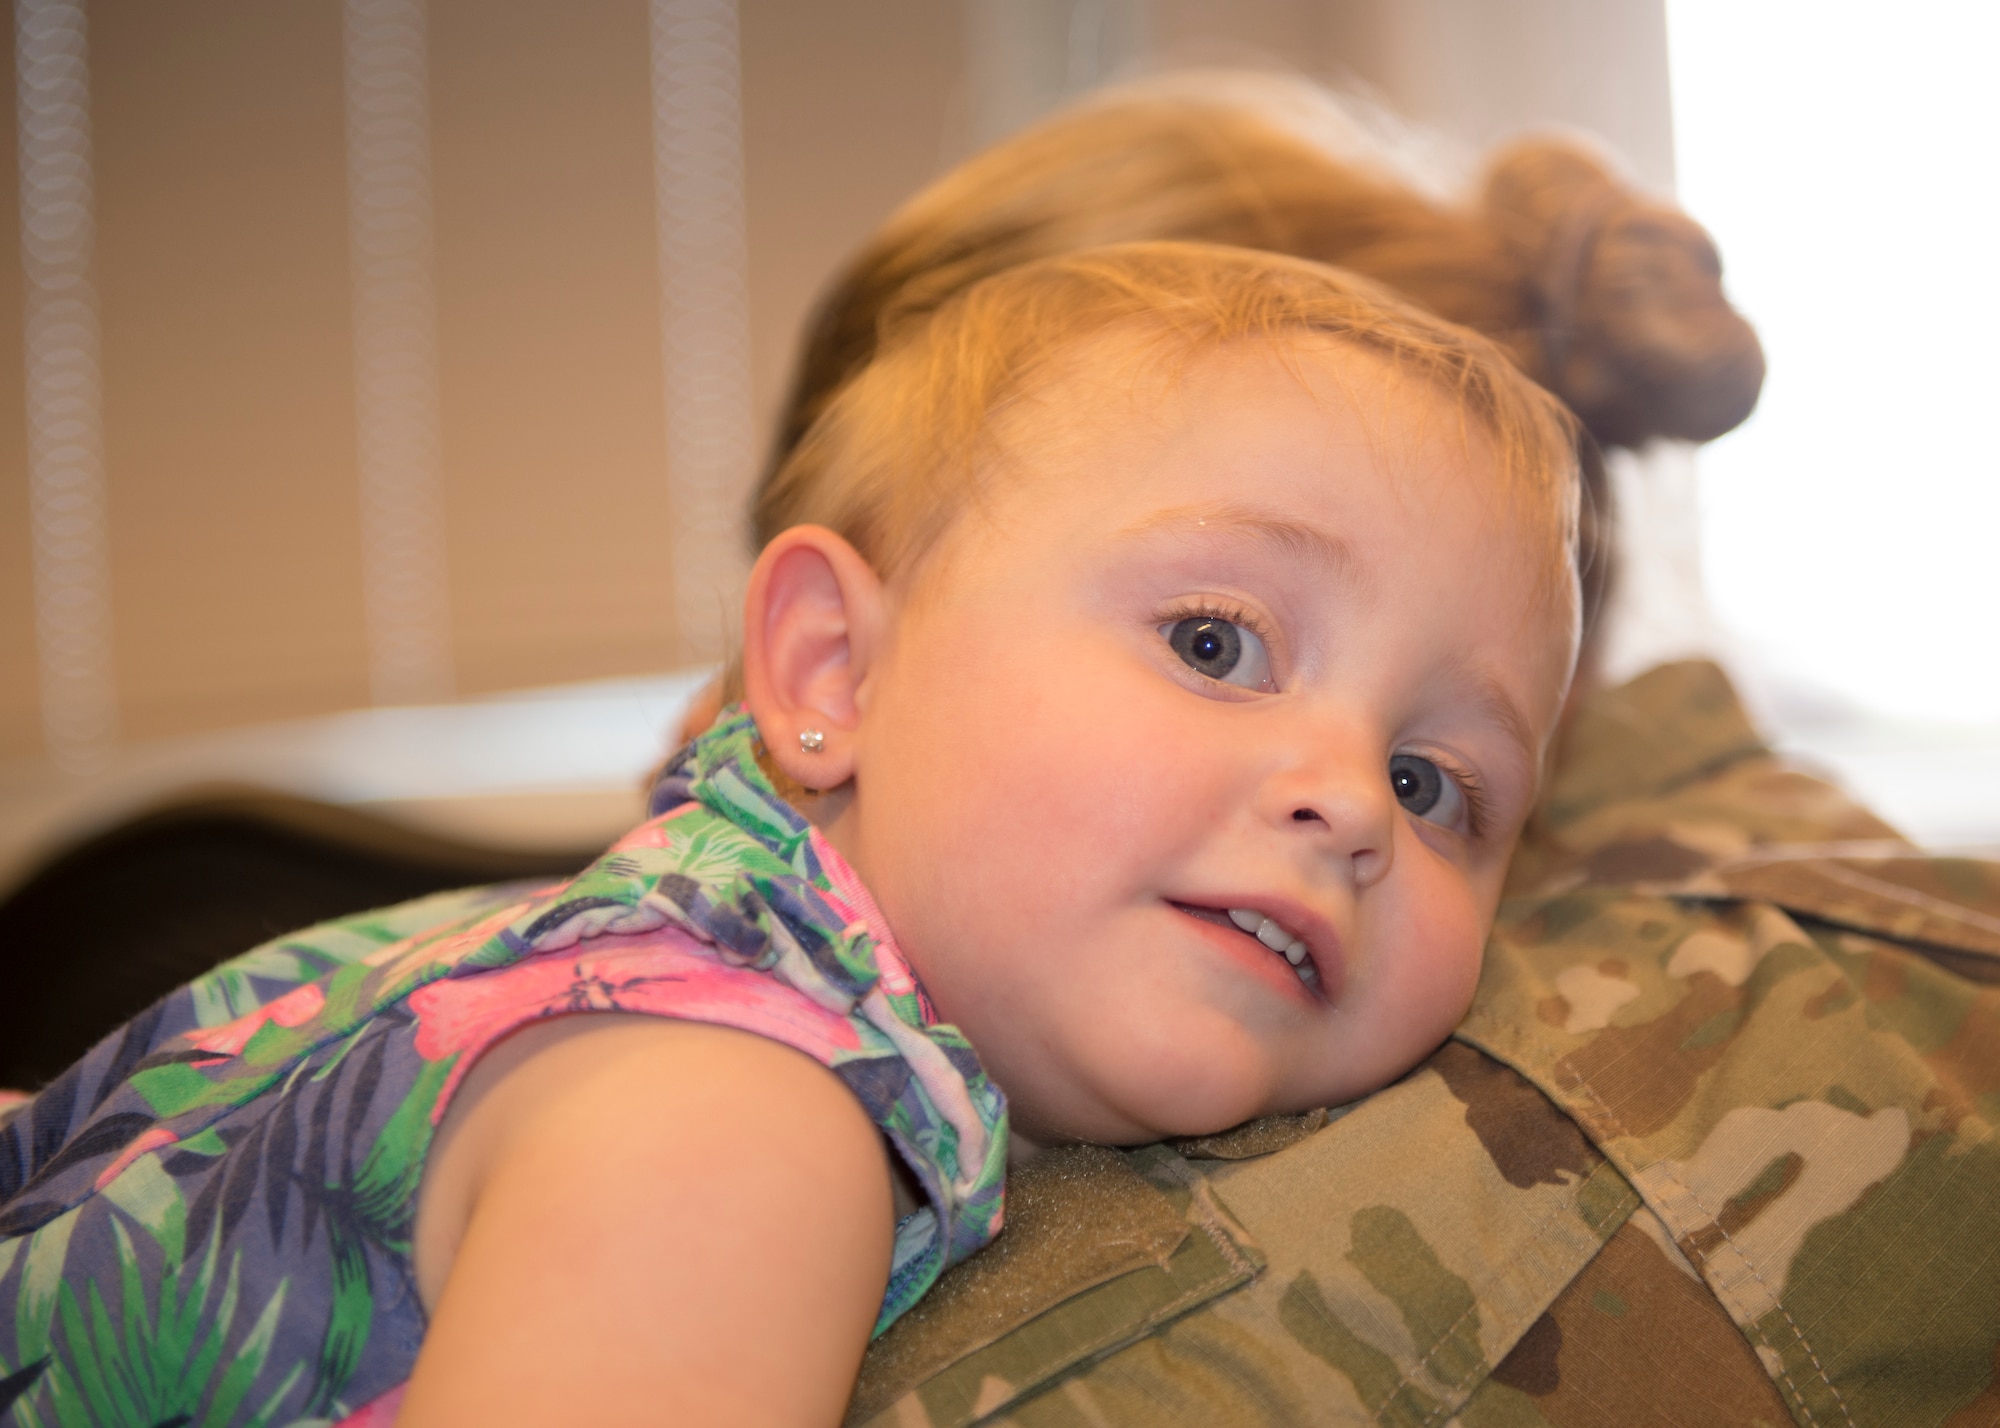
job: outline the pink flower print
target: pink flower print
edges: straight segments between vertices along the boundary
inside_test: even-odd
[[[875,944],[875,957],[880,987],[889,996],[917,995],[923,1002],[926,1018],[930,1017],[929,1004],[911,969],[894,942],[877,938]]]
[[[268,1004],[265,1009],[271,1021],[281,1027],[289,1029],[302,1025],[317,1016],[324,1007],[326,999],[323,988],[315,982],[305,984]]]
[[[325,993],[318,983],[307,983],[277,999],[230,1022],[216,1027],[191,1031],[184,1034],[194,1048],[210,1052],[219,1057],[232,1057],[240,1054],[246,1044],[268,1021],[289,1029],[306,1023],[319,1014],[325,1004]]]
[[[403,941],[387,944],[363,958],[364,964],[374,968],[396,963],[391,979],[399,978],[413,968],[437,962],[453,966],[520,917],[525,910],[551,889],[543,889],[518,902],[496,910],[467,929],[441,936],[426,932]],[[551,890],[564,885],[552,883]]]
[[[163,1126],[156,1125],[145,1130],[123,1149],[118,1155],[95,1179],[93,1189],[99,1192],[115,1180],[135,1161],[144,1154],[175,1142],[178,1138],[174,1132]]]
[[[414,1049],[429,1061],[457,1057],[432,1114],[441,1119],[460,1081],[484,1050],[519,1027],[546,1017],[597,1011],[637,1012],[736,1027],[794,1047],[828,1065],[861,1049],[858,1033],[845,1017],[828,1011],[766,973],[727,964],[685,930],[670,926],[643,933],[608,937],[587,945],[539,956],[513,966],[434,982],[412,993],[407,1004],[420,1020]]]

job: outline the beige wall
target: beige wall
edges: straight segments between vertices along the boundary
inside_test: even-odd
[[[748,0],[742,4],[745,147],[750,255],[754,411],[760,438],[771,429],[790,374],[791,351],[805,315],[830,272],[894,207],[941,169],[961,85],[961,37],[957,8],[944,0],[845,0],[832,4],[795,0]]]
[[[456,665],[461,691],[482,691],[667,667],[674,663],[659,312],[654,237],[647,16],[644,4],[534,0],[433,0],[431,11],[433,155],[443,456]]]
[[[99,307],[114,650],[124,734],[137,740],[233,720],[271,717],[365,701],[353,436],[339,11],[328,5],[270,5],[257,0],[105,0],[90,7]]]
[[[23,341],[23,294],[19,240],[15,71],[12,26],[0,26],[0,761],[32,754],[41,749],[30,558]]]
[[[137,739],[363,704],[369,682],[361,595],[340,0],[92,0],[89,11],[115,667],[123,736]],[[430,0],[430,90],[440,414],[454,661],[462,693],[659,669],[675,663],[653,169],[647,8],[643,0]],[[1111,38],[1079,59],[1031,51],[1073,32],[1074,0],[740,0],[754,417],[769,430],[801,318],[829,272],[896,203],[975,141],[983,115],[1027,113],[1095,73],[1149,58],[1277,60],[1327,77],[1360,76],[1413,115],[1477,142],[1543,117],[1598,127],[1659,184],[1672,180],[1661,0],[1097,0]],[[0,280],[0,762],[39,753],[24,447],[21,287]],[[0,79],[0,271],[18,275],[12,34]],[[1026,62],[969,65],[968,39],[1016,25]],[[1040,89],[995,93],[1029,71]]]

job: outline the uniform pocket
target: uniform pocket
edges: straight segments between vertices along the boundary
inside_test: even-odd
[[[1141,1172],[1148,1154],[1129,1155],[1089,1145],[1047,1151],[1009,1177],[1006,1229],[996,1242],[947,1278],[870,1348],[848,1412],[847,1423],[959,1428],[1005,1408],[1069,1372],[1103,1357],[1255,1277],[1263,1259],[1246,1234],[1216,1211],[1203,1187],[1176,1187],[1171,1176],[1158,1183]]]

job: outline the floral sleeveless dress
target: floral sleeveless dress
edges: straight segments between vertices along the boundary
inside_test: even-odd
[[[868,894],[845,863],[773,790],[755,764],[755,728],[734,710],[671,764],[651,797],[651,817],[575,879],[549,889],[511,887],[442,895],[277,939],[170,995],[112,1035],[29,1102],[0,1112],[0,1421],[21,1427],[275,1424],[390,1418],[426,1330],[410,1259],[415,1199],[431,1139],[456,1087],[483,1048],[536,1018],[598,1010],[639,1012],[737,1027],[798,1047],[839,1074],[922,1184],[928,1204],[900,1224],[877,1334],[1000,1228],[1006,1144],[1005,1102],[956,1028],[939,1024]]]

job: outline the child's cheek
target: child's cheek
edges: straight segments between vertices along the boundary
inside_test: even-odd
[[[1117,858],[1125,839],[1142,839],[1151,845],[1188,815],[1186,769],[1201,767],[1200,752],[1175,750],[1175,730],[1147,717],[1144,708],[1126,701],[1122,720],[1101,712],[1080,721],[1074,708],[1060,711],[1061,724],[1034,731],[1032,752],[1025,747],[1003,782],[1009,793],[1010,809],[1041,854],[1055,860],[1072,859],[1098,863]],[[1177,808],[1181,817],[1170,821],[1164,815]]]
[[[1395,1038],[1427,1046],[1450,1031],[1468,1007],[1479,978],[1488,923],[1482,900],[1463,878],[1455,875],[1425,880],[1426,885],[1409,889],[1411,896],[1398,898],[1391,913],[1402,929],[1376,926],[1365,982]]]

